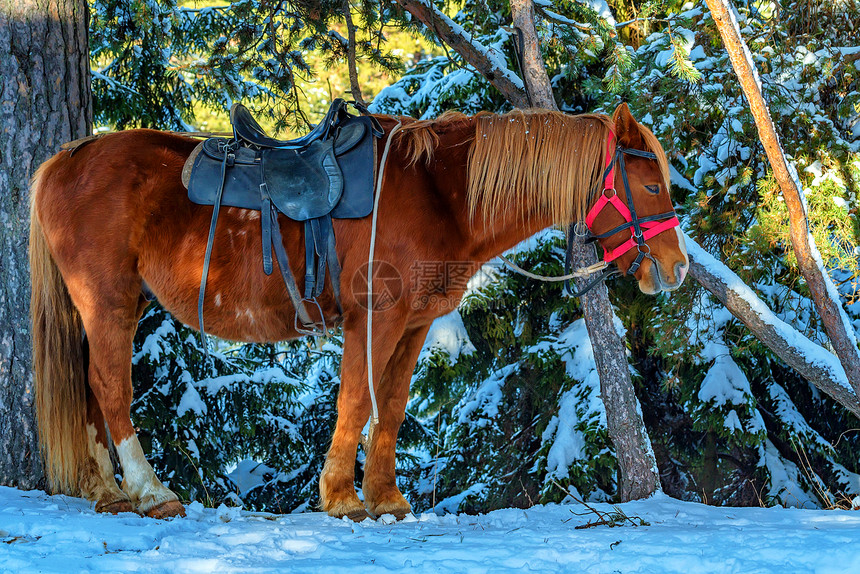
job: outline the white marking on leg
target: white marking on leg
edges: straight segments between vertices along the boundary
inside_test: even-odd
[[[127,496],[122,492],[118,486],[115,478],[113,465],[110,459],[110,455],[106,447],[97,441],[97,430],[94,425],[88,423],[86,427],[88,438],[88,447],[90,455],[95,461],[98,467],[98,476],[101,482],[96,487],[95,492],[89,493],[96,501],[106,505],[117,501],[127,500]]]
[[[123,490],[137,506],[139,512],[145,513],[165,502],[179,499],[174,493],[162,485],[156,476],[152,468],[146,460],[136,436],[132,435],[124,440],[117,446],[117,450],[123,470]]]
[[[119,491],[114,474],[114,470],[113,465],[110,459],[110,455],[106,447],[97,440],[97,429],[91,424],[87,424],[87,431],[90,454],[98,464],[100,475],[108,487],[112,487]]]

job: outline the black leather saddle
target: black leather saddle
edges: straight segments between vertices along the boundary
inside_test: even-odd
[[[273,272],[273,250],[286,287],[296,310],[295,328],[302,334],[323,335],[326,331],[324,315],[316,299],[323,291],[327,267],[340,311],[340,268],[336,252],[331,218],[362,218],[372,213],[375,176],[375,140],[383,133],[378,123],[363,106],[352,104],[362,115],[349,115],[345,100],[335,99],[323,120],[307,135],[291,140],[279,140],[269,137],[242,104],[233,104],[230,114],[234,134],[232,138],[211,138],[204,141],[192,155],[188,191],[189,200],[197,204],[214,206],[206,252],[198,304],[200,331],[204,333],[202,311],[209,265],[219,210],[222,205],[261,211],[263,269],[267,275]],[[302,295],[291,271],[278,224],[278,213],[305,224],[306,271]],[[307,307],[314,309],[318,319],[311,317]]]

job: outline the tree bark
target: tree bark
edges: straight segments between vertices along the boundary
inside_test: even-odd
[[[788,209],[790,221],[790,237],[800,271],[810,289],[814,304],[821,318],[834,349],[842,364],[849,381],[856,394],[860,396],[860,351],[846,315],[842,307],[835,287],[823,266],[820,255],[809,231],[802,191],[796,177],[791,172],[784,154],[767,105],[764,100],[758,75],[732,12],[733,8],[728,0],[706,0],[713,16],[750,107],[761,140]]]
[[[520,46],[518,37],[518,52],[521,58],[521,70],[526,88],[529,101],[532,107],[554,110],[558,110],[544,63],[535,27],[535,12],[532,0],[510,0],[514,28],[521,34],[522,42]]]
[[[354,101],[364,106],[365,104],[362,95],[358,77],[356,54],[356,29],[352,17],[350,0],[344,0],[344,13],[348,36],[348,55],[347,55],[350,84],[350,90]]]
[[[520,108],[527,108],[529,104],[523,85],[522,80],[505,67],[503,56],[484,46],[444,14],[437,10],[429,0],[397,0],[401,6],[437,35],[442,41],[453,49],[482,75],[513,105]]]
[[[88,9],[86,0],[0,0],[0,79],[2,83],[0,147],[0,484],[29,488],[43,486],[43,478],[35,421],[31,366],[31,345],[29,329],[29,273],[28,256],[29,206],[29,180],[36,168],[55,153],[61,143],[91,134],[92,114],[87,36]]]
[[[601,392],[606,411],[608,432],[615,448],[620,470],[619,496],[622,501],[644,498],[661,489],[655,456],[645,427],[641,409],[630,377],[625,345],[614,325],[614,316],[606,285],[602,283],[580,298],[600,380]],[[541,52],[534,21],[535,17],[532,0],[511,0],[513,21],[522,38],[522,70],[531,103],[536,107],[558,110]],[[598,259],[594,249],[576,241],[572,247],[573,268],[585,267],[596,263]],[[588,280],[579,278],[577,283],[581,289]]]
[[[705,251],[690,238],[686,237],[690,265],[689,274],[722,302],[724,306],[776,355],[819,389],[860,419],[860,400],[852,390],[838,357],[808,339],[774,315],[758,297],[728,268]]]

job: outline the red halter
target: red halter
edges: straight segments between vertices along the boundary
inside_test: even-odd
[[[607,141],[606,166],[603,192],[592,208],[588,212],[585,222],[592,238],[597,239],[606,238],[631,227],[631,238],[612,250],[605,250],[604,261],[611,262],[635,247],[639,249],[639,254],[627,273],[631,274],[636,271],[645,257],[652,259],[647,241],[661,233],[680,225],[674,211],[638,218],[629,185],[624,158],[625,154],[656,160],[656,154],[612,145],[616,135],[611,131]],[[607,232],[599,235],[593,233],[592,226],[597,216],[608,205],[612,205],[627,222]],[[626,206],[618,197],[614,182],[616,160],[620,167],[628,203]]]

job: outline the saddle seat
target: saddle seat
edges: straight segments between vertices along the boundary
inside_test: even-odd
[[[316,298],[322,293],[327,267],[338,306],[341,311],[339,281],[340,270],[331,218],[363,218],[372,212],[376,162],[375,141],[383,133],[376,119],[368,115],[366,109],[353,104],[362,116],[349,115],[344,99],[335,99],[322,122],[306,135],[292,140],[277,140],[267,135],[245,106],[234,103],[230,113],[234,138],[210,138],[201,143],[189,158],[186,164],[188,196],[193,203],[214,206],[205,258],[198,305],[199,330],[203,333],[203,305],[206,281],[219,211],[222,205],[260,211],[263,269],[267,275],[273,273],[273,250],[283,280],[296,312],[295,328],[302,334],[323,335],[326,331],[325,319]],[[293,276],[281,236],[278,218],[279,213],[305,225],[305,272],[303,297]],[[319,320],[312,320],[305,304],[316,308]]]
[[[268,136],[246,107],[239,103],[234,104],[230,111],[230,118],[234,133],[234,137],[261,148],[288,149],[297,149],[305,147],[314,141],[326,138],[328,133],[338,122],[342,112],[345,113],[346,102],[341,99],[335,99],[323,120],[318,124],[306,135],[290,140],[278,140]]]

